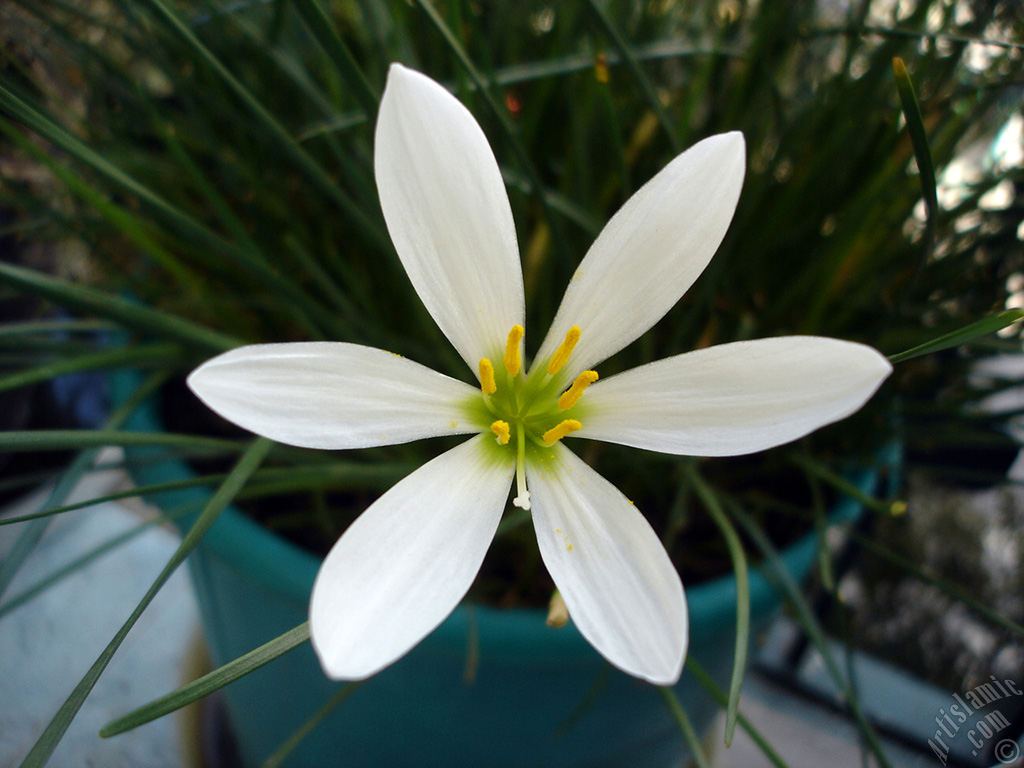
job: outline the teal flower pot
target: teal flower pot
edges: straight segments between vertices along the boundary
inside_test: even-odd
[[[658,690],[609,666],[572,626],[548,628],[543,610],[503,610],[464,603],[435,631],[395,664],[366,681],[308,735],[284,764],[296,768],[358,767],[375,768],[575,768],[666,768],[683,764],[685,743]],[[215,665],[226,663],[304,622],[319,560],[229,507],[189,558],[207,639]],[[256,768],[338,691],[339,684],[326,679],[307,643],[224,689],[228,716],[245,768]],[[736,584],[730,575],[704,584],[686,585],[691,629],[689,650],[724,688],[728,684],[734,647]],[[698,731],[706,729],[720,708],[686,671],[674,689]],[[765,628],[781,600],[762,573],[754,568],[750,576],[752,635]],[[131,461],[135,479],[139,485],[188,478],[193,471],[177,461]],[[816,542],[812,534],[785,550],[782,560],[795,578],[806,576],[814,562]],[[151,499],[165,509],[202,504],[211,494],[206,488],[161,493]],[[159,428],[156,402],[139,409],[130,428],[149,431]],[[833,513],[842,520],[856,516],[859,506],[845,498]],[[129,375],[114,380],[115,395],[128,393],[138,380]],[[866,490],[873,485],[878,473],[865,472],[855,480]]]

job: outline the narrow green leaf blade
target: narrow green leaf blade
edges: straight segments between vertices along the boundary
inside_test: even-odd
[[[214,352],[224,351],[246,343],[241,340],[191,322],[180,317],[129,301],[87,286],[72,284],[30,269],[0,262],[0,283],[5,283],[16,289],[45,298],[61,306],[80,312],[119,322],[129,329],[183,342]]]
[[[588,0],[587,5],[603,31],[609,38],[639,86],[648,106],[654,113],[661,128],[676,154],[682,151],[678,134],[665,110],[651,81],[644,72],[637,57],[601,4],[596,0]]]
[[[305,150],[285,127],[247,87],[243,84],[197,36],[171,5],[163,0],[146,0],[158,20],[187,46],[195,56],[212,70],[234,96],[243,103],[255,119],[308,176],[317,187],[335,201],[357,227],[383,252],[389,252],[391,248],[390,242],[376,220],[369,217],[362,209],[331,177],[316,159]]]
[[[90,334],[100,332],[108,332],[116,330],[116,326],[102,321],[88,320],[38,320],[40,321],[12,322],[0,326],[0,339],[9,339],[13,337],[18,337],[38,335],[48,336],[60,334],[83,333]]]
[[[274,660],[309,640],[309,627],[307,621],[291,630],[176,690],[110,722],[100,730],[100,735],[105,738],[123,733],[164,716],[216,691]]]
[[[259,768],[279,768],[294,750],[319,723],[339,705],[353,694],[359,688],[361,681],[347,683],[343,686],[329,699],[278,748],[267,759]]]
[[[4,601],[0,606],[0,621],[10,613],[100,558],[114,551],[155,526],[164,524],[188,514],[198,512],[198,504],[178,509],[142,522],[92,548]]]
[[[814,646],[820,654],[830,675],[840,689],[866,743],[882,768],[893,768],[875,731],[869,722],[860,706],[860,701],[853,692],[850,682],[829,650],[824,631],[798,585],[783,563],[781,557],[758,522],[736,505],[730,505],[729,510],[731,515],[741,526],[751,541],[755,544],[765,557],[765,566],[789,601],[795,612],[796,618],[807,633]]]
[[[178,548],[130,616],[118,631],[58,711],[22,763],[20,768],[43,768],[99,678],[129,632],[166,582],[216,520],[223,509],[227,506],[264,459],[272,446],[271,441],[260,438],[251,443],[223,484],[213,496]]]
[[[377,111],[379,98],[367,80],[362,70],[346,44],[339,34],[331,18],[318,0],[294,0],[293,6],[302,18],[307,27],[327,54],[343,79],[349,84],[366,118],[372,120]]]
[[[659,686],[658,688],[666,705],[676,722],[686,741],[691,753],[691,758],[698,768],[711,768],[711,764],[704,751],[700,738],[680,702],[670,686]]]
[[[0,597],[4,594],[28,557],[41,540],[48,526],[48,520],[32,520],[20,534],[14,545],[0,562]],[[82,477],[94,465],[99,446],[85,446],[62,474],[43,504],[44,508],[63,503]],[[165,372],[159,371],[150,376],[139,386],[128,400],[112,412],[104,424],[106,430],[112,432],[121,426],[142,402],[149,397],[166,379]],[[0,433],[1,437],[12,433]]]
[[[82,509],[99,504],[131,498],[143,498],[147,496],[171,491],[212,485],[222,481],[226,475],[209,475],[136,487],[107,494],[95,496],[83,501],[55,506],[48,506],[34,513],[0,519],[0,526],[23,523]]]
[[[938,213],[937,190],[934,165],[924,124],[918,101],[904,61],[896,56],[893,60],[893,68],[903,113],[905,117],[913,146],[921,184],[926,210],[929,239],[928,247],[929,253],[934,244],[937,225],[936,217]]]
[[[933,340],[896,354],[888,356],[891,363],[897,363],[927,354],[959,346],[973,341],[979,338],[996,332],[1024,318],[1024,310],[1018,309],[1009,309],[992,316],[971,323],[957,330],[943,335]]]
[[[68,374],[141,364],[165,363],[177,360],[182,354],[181,348],[176,344],[159,343],[107,349],[60,360],[0,377],[0,392],[53,379]]]
[[[976,599],[964,589],[936,575],[909,559],[892,551],[850,527],[849,532],[858,543],[876,556],[889,562],[917,578],[936,587],[952,598],[962,603],[992,623],[1024,638],[1024,626],[998,613]]]
[[[731,744],[737,720],[740,694],[745,671],[749,644],[750,624],[750,602],[747,558],[741,541],[734,527],[722,509],[713,491],[702,479],[691,463],[687,468],[690,482],[725,539],[732,562],[737,591],[737,625],[733,667],[728,700],[725,739],[726,748]]]
[[[759,748],[764,756],[777,768],[788,768],[786,763],[764,737],[742,713],[738,713],[738,722],[741,728],[746,732]],[[685,667],[720,705],[725,706],[728,700],[727,696],[703,667],[693,656],[688,656]]]
[[[238,451],[241,445],[238,441],[200,436],[157,432],[149,433],[114,430],[83,430],[52,430],[14,431],[0,433],[0,450],[11,451],[41,451],[59,449],[99,448],[111,445],[141,447],[158,447],[202,451]]]
[[[798,455],[793,458],[794,463],[816,477],[826,482],[837,490],[855,500],[867,508],[884,515],[892,515],[899,514],[906,510],[906,503],[902,500],[885,501],[868,494],[848,479],[830,469],[826,465],[807,455]]]

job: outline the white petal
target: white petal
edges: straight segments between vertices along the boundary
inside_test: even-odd
[[[879,352],[865,345],[830,338],[793,336],[729,343],[668,358],[598,381],[584,394],[585,409],[581,414],[583,429],[573,434],[677,455],[722,456],[746,454],[789,442],[855,412],[870,398],[893,368]]]
[[[632,675],[663,685],[676,683],[682,669],[688,638],[686,604],[680,579],[660,541],[643,515],[611,484],[558,442],[548,453],[528,462],[527,472],[533,507],[533,518],[543,561],[566,603],[572,621],[587,640],[613,665]]]
[[[405,442],[430,436],[470,433],[480,428],[468,420],[469,405],[479,397],[479,390],[391,352],[348,343],[309,342],[301,343],[253,345],[234,349],[204,363],[189,376],[188,385],[203,402],[223,417],[248,430],[285,444],[322,449],[358,448]]]
[[[734,132],[706,138],[674,159],[625,203],[606,225],[573,276],[551,328],[536,358],[544,366],[572,326],[580,326],[581,337],[564,373],[567,380],[626,346],[656,323],[669,310],[700,275],[719,246],[732,218],[744,177],[745,146],[742,134]]]
[[[524,292],[514,222],[500,171],[484,134],[468,110],[442,86],[418,72],[392,64],[380,108],[375,138],[375,173],[383,213],[396,250],[413,285],[430,314],[475,373],[481,357],[491,357],[504,348],[504,342],[513,325],[524,323]]]
[[[478,436],[430,461],[393,487],[362,514],[341,537],[324,560],[313,587],[310,606],[310,627],[313,646],[327,675],[334,679],[356,680],[366,678],[400,658],[446,618],[469,589],[496,530],[509,492],[514,464],[513,453],[493,450],[493,438]]]

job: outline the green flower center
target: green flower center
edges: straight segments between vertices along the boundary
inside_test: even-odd
[[[501,367],[496,370],[489,357],[481,359],[479,365],[481,389],[490,429],[497,443],[516,453],[518,494],[513,503],[525,509],[530,509],[529,494],[526,490],[524,470],[526,451],[532,447],[549,448],[567,435],[582,428],[579,402],[586,388],[599,378],[593,370],[583,371],[565,391],[555,375],[563,368],[580,337],[580,327],[573,326],[544,369],[534,368],[528,376],[523,374],[521,349],[524,331],[521,325],[515,325],[509,333]]]

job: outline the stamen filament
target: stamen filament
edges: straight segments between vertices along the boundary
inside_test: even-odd
[[[566,419],[544,433],[542,437],[543,441],[550,446],[567,435],[582,428],[581,422],[574,419]]]
[[[493,366],[491,362],[488,358],[482,358],[479,363],[479,376],[481,384],[481,389],[484,395],[488,395],[495,394],[497,387],[495,379]]]
[[[570,388],[565,392],[561,396],[557,402],[558,407],[563,410],[571,408],[579,401],[583,394],[585,389],[599,378],[598,373],[592,370],[588,370],[579,374]]]
[[[504,363],[509,375],[515,377],[519,373],[521,366],[521,353],[520,349],[522,340],[524,335],[524,327],[516,323],[512,328],[509,333],[507,340],[504,359]]]
[[[547,369],[548,374],[553,376],[564,367],[569,357],[579,340],[582,332],[578,326],[574,326],[569,329],[562,343],[555,352],[550,359]]]
[[[507,445],[510,440],[510,427],[508,423],[502,420],[496,420],[491,425],[490,429],[495,436],[499,445]]]

